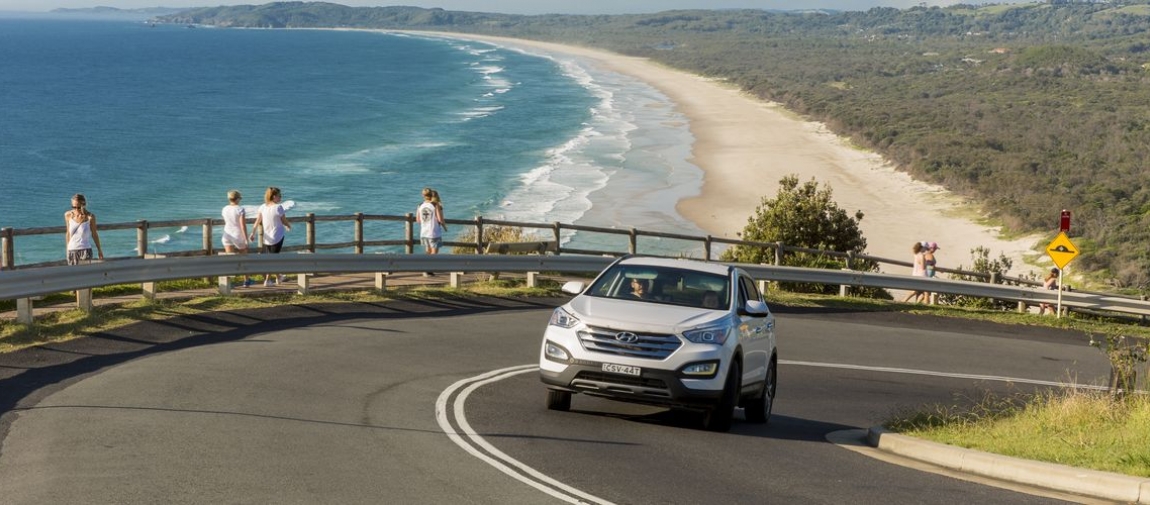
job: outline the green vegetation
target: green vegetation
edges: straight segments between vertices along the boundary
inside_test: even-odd
[[[959,399],[965,406],[936,406],[901,413],[884,425],[891,430],[911,436],[1002,455],[1150,478],[1150,395],[1116,397],[1100,391],[1066,390],[1032,395],[1002,396],[986,394],[980,399]]]
[[[865,254],[867,242],[858,226],[864,214],[857,210],[852,217],[833,201],[831,187],[821,189],[816,181],[812,180],[800,185],[797,175],[790,175],[780,180],[776,198],[763,200],[740,234],[743,240],[765,243],[781,242],[788,245],[817,250],[859,254]],[[784,255],[781,259],[781,265],[814,268],[842,268],[843,259],[814,253],[798,252]],[[723,252],[721,260],[753,264],[774,264],[774,258],[767,256],[771,250],[760,247],[735,246]],[[789,284],[783,287],[791,291],[833,293],[838,287],[824,284]],[[877,263],[860,259],[852,262],[852,268],[863,271],[878,271]],[[868,290],[869,296],[878,296],[881,290]]]
[[[655,14],[604,16],[517,16],[406,7],[352,8],[334,4],[294,2],[191,10],[159,19],[167,22],[256,27],[330,27],[416,29],[509,36],[593,47],[651,59],[666,65],[733,83],[752,95],[780,103],[881,154],[915,177],[939,184],[982,203],[990,216],[1012,232],[1053,233],[1061,208],[1076,213],[1071,236],[1082,251],[1075,265],[1081,271],[1094,271],[1115,288],[1150,291],[1150,187],[1143,184],[1150,134],[1150,41],[1150,8],[1145,0],[1132,0],[1120,4],[1077,1],[981,6],[874,8],[864,12],[728,10],[669,11]]]

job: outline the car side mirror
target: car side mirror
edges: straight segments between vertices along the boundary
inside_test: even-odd
[[[770,315],[770,311],[766,303],[758,300],[748,300],[744,306],[740,308],[739,313],[741,315],[746,315],[754,317],[764,317]]]
[[[568,281],[562,286],[561,290],[564,292],[577,295],[582,293],[585,288],[585,284],[580,281]]]

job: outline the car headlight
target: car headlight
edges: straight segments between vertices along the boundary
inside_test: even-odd
[[[570,328],[576,325],[580,322],[579,319],[574,316],[569,312],[560,307],[554,310],[548,325],[552,325],[564,328]]]
[[[571,359],[570,355],[566,349],[559,345],[547,340],[543,345],[544,356],[549,360],[564,363],[569,363]]]
[[[729,326],[720,326],[694,329],[683,332],[683,337],[694,343],[711,344],[721,345],[725,343],[731,330]]]

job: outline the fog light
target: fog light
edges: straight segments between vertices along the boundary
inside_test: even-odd
[[[704,377],[712,377],[716,375],[719,367],[719,363],[714,361],[706,362],[695,363],[687,365],[681,369],[681,374],[697,378]]]
[[[570,360],[570,356],[567,350],[562,347],[561,346],[550,341],[546,341],[544,344],[544,354],[547,359],[563,363],[568,363]]]

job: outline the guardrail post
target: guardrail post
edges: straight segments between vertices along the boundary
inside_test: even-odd
[[[407,213],[405,216],[405,253],[411,255],[414,251],[414,244],[413,240],[414,234],[414,226],[415,220],[412,213]]]
[[[553,236],[556,246],[554,253],[557,256],[561,254],[561,223],[557,221],[552,224]]]
[[[759,291],[765,296],[768,291],[769,281],[761,279],[757,281]]]
[[[149,301],[153,301],[156,299],[157,289],[157,282],[143,282],[141,288],[142,286],[142,298]]]
[[[93,306],[92,291],[90,287],[86,289],[80,289],[76,290],[76,301],[78,309],[85,312],[92,312]]]
[[[476,254],[485,254],[484,239],[484,228],[482,215],[475,218],[476,234],[475,244],[476,250]],[[456,287],[453,283],[453,287]]]
[[[997,272],[992,272],[989,279],[989,283],[994,284],[1000,284],[1001,282],[1000,274]]]
[[[1022,313],[1026,313],[1028,309],[1028,305],[1024,302],[1020,300],[1017,304],[1017,312],[1021,314]]]
[[[2,254],[0,254],[0,269],[14,269],[14,230],[10,227],[0,229],[0,241],[2,249]]]
[[[855,255],[854,251],[848,251],[846,258],[846,269],[850,270],[854,270],[854,261]]]
[[[385,272],[375,272],[375,289],[378,291],[382,291],[386,290],[386,283],[389,273]]]
[[[355,242],[354,250],[355,254],[364,254],[364,213],[355,213],[354,230],[354,244]]]
[[[307,250],[313,254],[316,250],[316,240],[315,217],[315,213],[306,213],[305,232],[305,238]]]
[[[23,324],[30,325],[34,323],[33,310],[33,300],[30,298],[21,298],[17,300],[17,322]]]
[[[704,261],[710,261],[712,252],[712,236],[707,234],[704,240]]]
[[[138,258],[145,258],[147,253],[148,243],[148,231],[149,225],[147,220],[137,220],[137,246]]]
[[[526,287],[531,288],[537,287],[537,280],[538,272],[526,272]]]
[[[449,277],[450,281],[449,282],[450,287],[456,289],[460,288],[462,284],[462,280],[463,272],[450,272]]]
[[[297,294],[302,296],[306,296],[310,294],[311,278],[312,280],[313,275],[309,273],[298,273],[297,276]]]
[[[841,284],[839,287],[839,297],[847,297],[849,293],[850,286],[846,284]],[[845,271],[850,271],[850,267],[843,269]]]
[[[776,242],[775,247],[775,253],[774,266],[781,266],[783,249],[784,246],[782,242]]]

